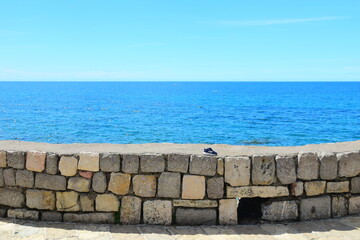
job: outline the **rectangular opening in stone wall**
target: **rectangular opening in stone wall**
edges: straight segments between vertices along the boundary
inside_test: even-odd
[[[266,199],[268,198],[241,198],[240,197],[237,212],[238,210],[238,223],[241,224],[255,224],[259,223],[262,215],[261,208],[262,203],[263,203],[268,200]]]

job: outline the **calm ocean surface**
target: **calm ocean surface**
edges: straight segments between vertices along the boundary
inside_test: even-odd
[[[184,143],[221,143],[225,144],[282,146],[357,140],[360,139],[360,82],[348,83],[290,83],[208,82],[204,83],[194,82],[188,83],[152,82],[0,82],[0,140],[17,140],[56,143],[135,143],[161,142]]]

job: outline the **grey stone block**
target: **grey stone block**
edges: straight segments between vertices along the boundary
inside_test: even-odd
[[[224,178],[222,177],[214,177],[212,178],[208,178],[206,182],[206,186],[208,198],[213,199],[219,199],[223,198],[224,194]]]
[[[54,175],[50,175],[43,173],[37,173],[35,177],[35,187],[38,188],[53,190],[62,191],[66,190],[66,178],[63,176]]]
[[[301,196],[304,192],[304,183],[300,181],[296,182],[290,185],[290,189],[291,195],[296,196]]]
[[[139,156],[134,154],[124,154],[122,157],[122,171],[126,173],[138,173],[139,169]]]
[[[25,165],[25,153],[20,151],[8,151],[7,154],[7,163],[8,167],[10,167],[18,169],[24,169]]]
[[[262,205],[262,218],[263,220],[272,221],[284,221],[293,220],[297,219],[298,215],[298,207],[296,201],[279,201],[277,202],[273,202],[267,205]]]
[[[143,205],[143,220],[145,224],[166,225],[171,225],[172,221],[172,205],[171,201],[151,200],[147,201],[145,201]]]
[[[360,212],[360,196],[352,196],[354,197],[350,197],[349,202],[349,214],[359,214]]]
[[[347,201],[345,197],[341,196],[333,196],[332,199],[332,217],[335,218],[342,217],[348,214],[347,203]]]
[[[114,213],[108,212],[110,213],[80,213],[82,214],[74,213],[64,213],[63,217],[63,221],[66,222],[85,223],[103,223],[107,224],[114,223],[115,220]]]
[[[42,212],[41,216],[41,220],[43,221],[60,222],[62,221],[62,214],[58,212],[48,211],[50,212]]]
[[[189,160],[190,156],[189,155],[179,154],[170,154],[168,155],[167,170],[173,172],[187,173],[188,171]]]
[[[300,219],[303,220],[323,219],[330,218],[331,216],[331,200],[330,196],[321,196],[323,197],[310,198],[302,199],[300,203]]]
[[[339,177],[352,177],[357,176],[360,172],[360,153],[358,152],[351,152],[349,153],[343,153],[337,154],[338,163],[339,171]]]
[[[120,222],[123,224],[139,224],[141,219],[141,212],[142,202],[140,198],[132,196],[124,196],[122,199],[121,203],[120,218]]]
[[[0,218],[5,217],[6,217],[7,211],[8,210],[4,208],[0,208]]]
[[[34,174],[32,171],[24,170],[17,170],[16,173],[16,185],[22,187],[28,188],[32,188],[34,185]]]
[[[120,170],[121,165],[120,156],[116,154],[106,153],[100,155],[100,170],[104,172],[119,172]]]
[[[157,154],[149,154],[147,155],[141,155],[140,158],[140,168],[143,173],[148,173],[163,172],[165,169],[165,160],[163,155]]]
[[[275,182],[275,161],[274,156],[269,156],[266,155],[262,156],[253,156],[252,159],[252,183],[255,185],[269,185]]]
[[[92,183],[92,187],[94,191],[100,193],[104,193],[106,191],[107,185],[107,180],[106,175],[102,172],[96,172],[93,176]]]
[[[16,185],[15,176],[15,170],[11,168],[7,169],[4,169],[3,173],[4,181],[5,185],[10,186],[14,186]]]
[[[167,198],[179,198],[180,196],[181,177],[180,173],[176,173],[165,172],[161,173],[158,179],[158,194],[157,192],[158,197]]]
[[[281,183],[282,184],[288,184],[295,183],[297,178],[296,173],[296,164],[294,156],[276,156],[276,174],[278,179]]]
[[[355,177],[351,179],[351,193],[360,193],[360,177]]]
[[[3,170],[4,169],[0,168],[0,187],[3,187],[4,185],[4,181]]]
[[[320,162],[320,178],[324,180],[332,180],[336,178],[337,178],[337,174],[338,166],[336,154],[327,152],[323,152],[318,155]]]
[[[12,189],[0,188],[0,205],[3,205],[13,207],[23,207],[25,203],[25,197],[23,193],[19,190]]]
[[[47,174],[50,174],[55,175],[58,171],[58,167],[59,157],[55,154],[48,154],[46,157],[46,168],[45,170]]]
[[[314,153],[299,153],[298,156],[298,163],[297,176],[299,179],[306,180],[311,180],[318,179],[319,171],[319,162],[316,154]]]
[[[176,211],[176,219],[175,221],[177,225],[215,225],[217,221],[217,214],[215,209],[186,209],[178,208]]]
[[[20,219],[29,220],[38,220],[39,218],[39,213],[40,212],[31,210],[23,209],[9,209],[7,213],[8,218]]]
[[[249,157],[226,157],[225,160],[225,182],[228,183],[232,186],[246,186],[250,184],[250,175],[251,161]]]
[[[217,164],[217,158],[215,157],[207,157],[192,155],[190,159],[190,167],[189,171],[191,174],[207,176],[213,176],[216,174]]]

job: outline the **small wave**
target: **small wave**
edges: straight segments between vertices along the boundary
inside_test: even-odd
[[[241,141],[242,144],[249,145],[256,145],[269,144],[273,142],[269,140],[258,139],[255,139],[253,140],[247,140]]]

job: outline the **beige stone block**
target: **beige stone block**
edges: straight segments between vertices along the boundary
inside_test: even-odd
[[[327,188],[326,192],[329,193],[340,193],[349,192],[349,181],[343,181],[339,182],[327,182]]]
[[[225,160],[225,182],[230,184],[232,186],[246,186],[250,184],[250,166],[251,162],[249,158],[247,157],[226,157]]]
[[[110,178],[109,184],[108,186],[108,190],[116,194],[123,195],[124,195],[128,194],[130,186],[131,176],[130,174],[118,173],[111,173]]]
[[[89,192],[91,183],[91,180],[89,179],[84,178],[80,177],[70,177],[68,181],[68,187],[66,188],[79,192]]]
[[[113,194],[98,194],[95,201],[96,203],[96,209],[97,211],[110,212],[117,212],[119,209],[120,203],[118,198]]]
[[[171,225],[172,221],[172,208],[171,201],[151,200],[152,201],[148,201],[144,202],[143,209],[143,219],[145,224],[166,225]]]
[[[6,152],[4,151],[0,151],[0,168],[5,168],[7,166],[6,159]]]
[[[228,186],[227,189],[227,198],[231,198],[242,197],[247,198],[260,197],[264,198],[277,197],[289,196],[289,192],[287,187],[281,186],[256,186],[236,187],[232,187]]]
[[[178,199],[180,200],[173,200],[173,206],[176,207],[180,207],[197,208],[214,208],[218,207],[218,204],[216,200],[182,200]]]
[[[310,182],[306,182],[305,185],[305,191],[307,196],[313,196],[320,195],[325,193],[326,183],[326,181],[314,181]]]
[[[205,178],[204,176],[184,175],[183,179],[182,190],[182,198],[185,199],[203,199],[205,196]]]
[[[136,195],[142,197],[155,197],[156,191],[156,176],[154,175],[137,175],[133,177],[133,190],[135,194]]]
[[[59,170],[62,176],[75,176],[77,173],[78,160],[73,156],[63,156],[60,158],[59,165]]]
[[[80,203],[82,210],[82,211],[87,212],[95,211],[94,210],[94,200],[89,196],[85,195],[81,195],[80,198]]]
[[[80,170],[96,172],[99,171],[99,165],[100,157],[99,153],[83,152],[79,154],[79,160],[78,169]]]
[[[31,171],[40,172],[44,171],[45,169],[46,152],[32,151],[28,151],[26,157],[26,169]]]
[[[79,194],[73,191],[68,191],[70,192],[56,192],[56,207],[58,211],[80,211],[79,198]]]
[[[224,159],[220,158],[217,160],[217,174],[220,175],[224,175]]]
[[[30,189],[26,190],[26,203],[27,207],[32,208],[44,210],[54,210],[55,208],[55,194],[51,191],[37,190],[33,189]]]
[[[223,199],[219,201],[219,224],[224,225],[234,225],[238,224],[238,218],[237,211],[238,203],[236,199]]]
[[[140,198],[133,196],[124,196],[122,199],[121,203],[120,222],[123,224],[139,224],[141,219],[141,211],[142,203]]]

